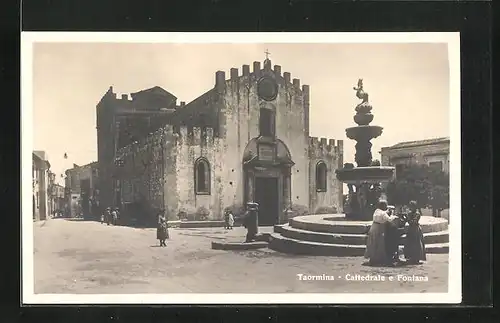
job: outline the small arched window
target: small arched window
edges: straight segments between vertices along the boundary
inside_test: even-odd
[[[316,188],[317,192],[326,192],[327,190],[327,167],[324,161],[319,161],[316,166]]]
[[[210,165],[208,161],[204,158],[199,158],[195,163],[194,167],[195,179],[195,191],[197,195],[210,195]]]

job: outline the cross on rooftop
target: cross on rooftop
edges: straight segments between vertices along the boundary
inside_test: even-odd
[[[270,53],[267,48],[265,52],[266,56],[266,60],[267,60]]]

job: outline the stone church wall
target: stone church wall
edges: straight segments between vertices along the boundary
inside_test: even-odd
[[[230,185],[223,181],[223,174],[225,165],[223,156],[221,155],[223,146],[219,138],[214,137],[214,128],[209,128],[201,129],[197,127],[190,128],[182,126],[179,130],[177,138],[177,143],[172,152],[175,157],[175,170],[173,168],[168,171],[168,176],[176,177],[177,183],[175,194],[177,198],[177,210],[181,210],[189,212],[195,211],[202,207],[210,211],[209,219],[222,219],[223,215],[224,201],[224,187]],[[195,163],[199,158],[203,158],[207,160],[210,166],[210,194],[204,195],[197,195],[195,188]]]
[[[338,212],[342,212],[343,191],[341,182],[337,180],[335,171],[343,166],[343,140],[338,140],[336,145],[334,139],[328,139],[324,138],[310,137],[309,152],[309,180],[310,198],[309,209],[311,213],[316,213],[319,208],[329,208],[334,207]],[[316,170],[319,162],[323,162],[327,165],[326,180],[326,191],[317,191]]]
[[[140,212],[136,210],[131,211],[130,205],[134,203],[141,202],[152,209],[159,208],[163,208],[167,205],[165,197],[173,190],[166,188],[171,184],[163,180],[166,168],[166,149],[175,139],[171,127],[160,129],[139,142],[135,142],[119,150],[117,156],[122,162],[121,166],[116,167],[118,170],[116,176],[120,183],[122,205],[125,209],[124,217],[153,217],[155,214],[129,214],[126,212]]]
[[[291,188],[290,197],[292,205],[301,205],[313,212],[319,207],[327,207],[336,206],[340,212],[342,200],[342,186],[335,178],[335,169],[341,167],[343,161],[342,140],[335,145],[335,141],[315,138],[309,138],[309,86],[300,84],[300,79],[292,79],[290,73],[281,71],[281,67],[277,65],[271,68],[270,61],[263,70],[259,62],[254,62],[252,72],[249,65],[243,65],[241,73],[237,68],[231,68],[230,77],[227,81],[225,73],[220,71],[215,74],[215,85],[212,99],[198,109],[209,109],[214,112],[213,123],[217,128],[205,128],[167,125],[140,142],[128,146],[120,150],[124,163],[121,167],[122,189],[122,200],[147,199],[153,207],[161,206],[165,208],[170,219],[175,219],[179,211],[191,212],[202,207],[210,210],[210,219],[221,219],[224,208],[244,204],[244,188],[243,155],[249,142],[260,135],[259,130],[260,108],[266,108],[275,112],[275,137],[283,142],[289,151],[294,164],[291,169]],[[196,194],[195,185],[195,164],[198,158],[204,158],[210,164],[210,194]],[[278,86],[276,98],[270,101],[261,100],[257,92],[258,82],[263,74],[275,79]],[[315,181],[315,164],[322,159],[328,167],[327,192],[316,192]]]
[[[232,68],[230,72],[230,79],[225,80],[225,72],[216,72],[216,89],[223,97],[220,107],[219,116],[220,134],[224,141],[223,149],[225,167],[223,168],[222,181],[234,183],[226,187],[226,193],[223,197],[224,205],[242,203],[244,198],[244,190],[242,162],[245,149],[250,140],[259,136],[259,113],[261,107],[267,107],[275,112],[275,130],[276,138],[282,140],[290,151],[292,160],[296,164],[292,167],[291,182],[291,189],[292,203],[306,206],[309,205],[309,172],[308,149],[309,125],[309,86],[305,85],[301,87],[299,79],[291,79],[291,74],[286,72],[281,75],[281,67],[277,65],[268,71],[262,70],[259,62],[254,62],[252,73],[249,65],[243,65],[241,75],[237,68]],[[276,99],[272,101],[266,101],[259,99],[257,91],[257,83],[264,72],[275,79],[278,85],[278,91]]]
[[[151,208],[165,208],[169,219],[174,220],[180,211],[191,213],[202,207],[210,211],[210,218],[217,219],[222,217],[222,209],[223,183],[220,175],[223,169],[219,139],[214,137],[212,128],[201,129],[196,127],[190,128],[182,126],[177,129],[170,125],[166,125],[140,142],[132,144],[120,150],[118,154],[123,161],[123,165],[119,167],[120,173],[122,200],[125,204],[144,200]],[[195,161],[202,156],[210,163],[210,183],[211,187],[209,195],[196,195],[195,190]]]

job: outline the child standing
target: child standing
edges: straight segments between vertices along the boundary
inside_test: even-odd
[[[232,230],[233,229],[234,221],[234,217],[231,211],[228,211],[228,229]]]

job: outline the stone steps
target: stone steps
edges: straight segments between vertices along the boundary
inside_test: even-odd
[[[335,256],[339,257],[346,256],[363,256],[365,251],[365,245],[340,244],[309,241],[295,239],[282,236],[280,233],[275,232],[270,235],[269,248],[276,251],[293,254],[323,256]],[[434,243],[426,245],[426,252],[435,254],[440,253],[448,253],[449,249],[448,243]]]
[[[326,220],[316,221],[312,218],[308,216],[297,217],[290,220],[289,225],[294,228],[317,232],[340,234],[366,234],[371,226],[371,222],[367,222],[339,220]],[[443,231],[448,229],[448,224],[446,220],[438,223],[421,223],[422,232],[424,233]]]
[[[299,240],[324,243],[336,244],[359,245],[366,245],[366,234],[339,233],[317,232],[291,227],[290,225],[283,225],[281,226],[275,226],[275,232],[280,234],[284,237]],[[424,241],[426,244],[447,243],[449,238],[447,230],[443,231],[424,233]],[[406,236],[406,234],[403,234],[400,244],[404,244]]]
[[[366,248],[366,236],[371,225],[371,221],[356,221],[348,220],[341,214],[336,215],[311,215],[295,217],[289,221],[289,224],[274,226],[274,232],[270,237],[269,248],[278,251],[295,254],[314,255],[343,256],[363,256]],[[424,235],[424,239],[427,253],[448,253],[449,247],[449,242],[448,221],[431,217],[422,217],[420,223]],[[404,233],[407,227],[402,229],[402,237],[399,245],[403,245],[406,237]]]

